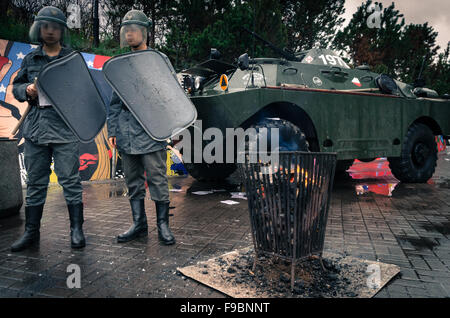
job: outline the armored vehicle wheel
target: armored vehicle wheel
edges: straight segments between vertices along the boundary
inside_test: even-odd
[[[260,137],[259,133],[262,128],[267,128],[268,134],[267,150],[271,149],[271,137],[270,130],[273,128],[279,128],[279,151],[310,151],[309,144],[304,133],[301,130],[301,129],[292,123],[286,120],[280,119],[276,119],[266,118],[256,124],[251,126],[250,128],[255,128],[258,134],[258,137]],[[251,140],[246,142],[246,150],[250,150],[250,144],[253,143],[258,142],[258,140]],[[255,146],[253,149],[257,149]]]
[[[303,132],[298,127],[286,120],[279,120],[267,118],[250,127],[256,129],[258,133],[261,128],[267,128],[270,133],[270,128],[279,128],[280,143],[279,141],[280,151],[309,151],[309,145]],[[233,173],[238,167],[234,164],[219,164],[215,163],[211,164],[203,163],[185,163],[184,166],[191,176],[200,181],[220,181],[225,179]],[[250,149],[250,142],[258,142],[258,139],[250,141],[246,140],[245,150]],[[267,146],[270,150],[270,140],[271,136],[269,132]]]
[[[396,178],[403,182],[410,183],[425,183],[434,175],[437,159],[437,147],[434,135],[430,128],[423,124],[418,123],[412,125],[409,129],[403,143],[400,157],[388,158],[390,167],[393,174]]]

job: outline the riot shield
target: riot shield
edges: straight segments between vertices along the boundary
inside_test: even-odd
[[[81,54],[78,52],[74,52],[44,66],[38,76],[37,84],[40,91],[42,91],[46,98],[79,140],[84,143],[89,143],[94,139],[104,126],[106,121],[106,111],[104,102],[94,82]]]
[[[105,78],[147,133],[154,139],[158,141],[165,140],[177,134],[195,122],[197,115],[196,109],[179,84],[172,66],[166,56],[156,50],[145,50],[123,54],[115,57],[106,62],[103,67]]]

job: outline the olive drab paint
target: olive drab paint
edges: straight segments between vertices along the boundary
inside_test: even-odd
[[[224,61],[214,69],[204,67],[200,64],[183,72],[194,77],[203,74],[211,73],[201,90],[192,92],[190,97],[196,108],[204,129],[215,126],[225,132],[227,128],[248,127],[264,117],[277,117],[291,122],[303,130],[310,144],[315,146],[315,151],[328,152],[337,152],[338,160],[367,159],[382,157],[400,157],[402,145],[409,128],[415,122],[427,123],[435,135],[450,136],[450,100],[441,98],[422,98],[413,94],[414,86],[394,80],[397,87],[392,94],[383,92],[376,80],[380,75],[363,66],[351,69],[334,51],[323,49],[313,49],[296,54],[296,60],[288,60],[284,58],[255,58],[251,60],[251,66],[243,69],[236,67],[225,74],[228,79],[228,90],[225,91]],[[251,77],[255,78],[252,84]]]

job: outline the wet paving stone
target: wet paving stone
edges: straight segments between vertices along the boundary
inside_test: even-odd
[[[155,207],[148,194],[145,203],[149,226],[149,238],[118,244],[115,236],[127,230],[132,221],[124,180],[83,183],[85,211],[84,229],[87,241],[86,248],[79,250],[71,249],[68,216],[61,187],[52,185],[49,190],[42,221],[40,244],[24,252],[10,253],[10,246],[24,231],[24,207],[19,215],[0,219],[0,297],[225,297],[220,293],[187,278],[177,272],[176,268],[194,264],[236,249],[252,245],[247,200],[237,199],[238,205],[227,205],[220,202],[231,198],[230,192],[244,191],[235,185],[223,185],[200,183],[189,177],[170,177],[170,185],[179,192],[171,192],[170,225],[178,243],[172,246],[161,245],[157,238]],[[444,152],[439,155],[438,166],[434,177],[426,184],[395,184],[382,161],[383,172],[379,178],[347,180],[336,182],[332,196],[325,240],[325,250],[398,265],[402,272],[374,297],[450,297],[450,168],[450,154]],[[70,264],[78,264],[81,272],[81,288],[68,289],[66,280],[71,273],[66,270]],[[195,191],[213,191],[206,195],[196,195]]]

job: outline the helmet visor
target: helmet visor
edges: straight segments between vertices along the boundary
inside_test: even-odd
[[[126,24],[121,27],[120,32],[120,44],[121,48],[130,46],[131,47],[137,47],[143,43],[147,43],[147,29],[145,26],[136,24]]]
[[[58,41],[62,44],[68,45],[70,41],[69,33],[66,27],[62,24],[53,21],[47,20],[38,20],[33,23],[30,29],[29,34],[30,39],[32,43],[54,42]]]

